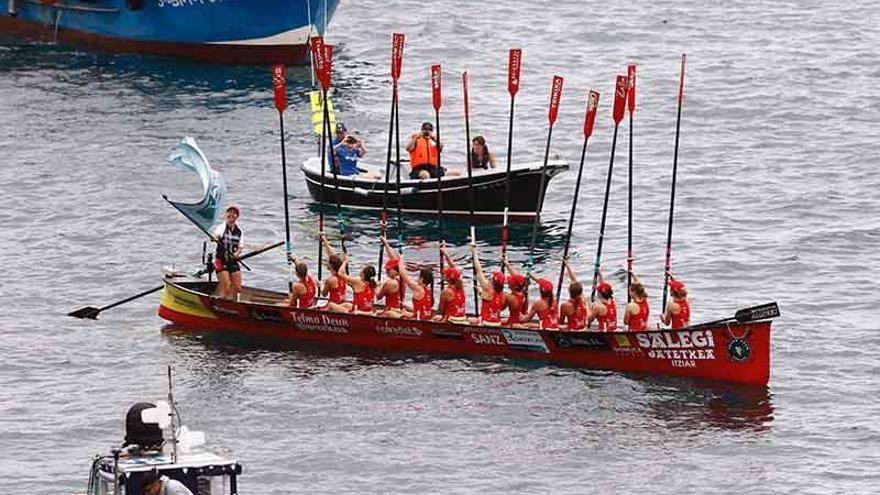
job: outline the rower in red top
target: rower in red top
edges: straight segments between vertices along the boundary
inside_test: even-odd
[[[343,254],[343,263],[338,272],[337,275],[343,282],[351,286],[353,291],[353,298],[351,303],[346,302],[342,304],[328,303],[327,308],[332,311],[358,313],[369,314],[373,314],[373,308],[377,283],[375,281],[376,271],[372,264],[368,264],[363,267],[357,277],[350,276],[346,272],[346,267],[349,259],[347,254]]]
[[[292,284],[291,291],[288,297],[282,304],[300,308],[312,308],[317,302],[317,286],[314,279],[308,273],[308,267],[303,261],[297,261],[294,265],[298,281]]]
[[[560,324],[566,324],[565,329],[573,331],[582,331],[586,329],[588,316],[588,307],[583,292],[583,286],[578,279],[571,266],[567,257],[563,262],[570,281],[569,290],[570,297],[568,301],[562,303],[560,307]]]
[[[508,310],[508,317],[502,323],[503,326],[508,327],[515,326],[524,321],[523,317],[528,310],[528,295],[526,289],[525,276],[515,271],[504,256],[502,262],[508,272],[507,281],[510,292],[505,295],[504,307]]]
[[[634,273],[630,272],[631,279],[630,288],[630,295],[631,301],[627,306],[624,316],[624,323],[630,331],[643,331],[648,329],[648,320],[650,311],[648,297],[644,286],[639,279]]]
[[[690,325],[690,312],[689,303],[687,299],[687,290],[684,284],[680,281],[674,278],[671,273],[668,273],[669,277],[668,285],[673,299],[667,306],[665,313],[661,317],[662,324],[669,325],[673,329],[677,329],[684,328]]]
[[[341,305],[345,303],[347,286],[338,275],[340,269],[343,263],[343,258],[333,250],[323,233],[319,236],[328,254],[327,264],[330,274],[323,282],[320,295],[328,297],[328,304],[321,309],[329,309],[330,303],[337,305]]]
[[[387,278],[383,283],[376,295],[377,299],[385,298],[385,310],[384,315],[400,317],[403,313],[402,300],[404,295],[403,290],[403,285],[401,284],[399,275],[400,269],[399,265],[400,261],[397,257],[390,257],[385,264]]]
[[[540,293],[540,298],[533,302],[523,321],[528,322],[537,315],[539,322],[538,327],[542,329],[555,330],[559,329],[558,320],[558,310],[557,303],[554,296],[554,289],[553,284],[550,280],[543,278],[538,278],[530,273],[530,278],[537,283]]]
[[[412,317],[419,320],[431,320],[433,317],[433,287],[434,279],[432,270],[429,268],[424,268],[420,270],[418,280],[414,281],[408,275],[403,254],[399,254],[392,249],[387,241],[383,236],[382,241],[385,246],[390,260],[395,258],[398,262],[398,273],[403,287],[409,287],[412,291],[412,307],[404,309],[403,316]],[[403,299],[404,290],[401,290],[401,299]]]
[[[599,302],[592,303],[588,312],[587,328],[590,327],[593,321],[597,321],[597,332],[612,332],[617,330],[617,312],[616,303],[614,299],[612,286],[604,280],[603,273],[599,272],[595,291],[599,298]]]
[[[470,243],[470,249],[473,259],[480,291],[481,304],[480,309],[480,322],[486,325],[497,326],[501,326],[501,312],[505,303],[504,285],[505,277],[503,273],[499,271],[493,272],[491,282],[486,277],[475,245]]]
[[[467,321],[465,308],[466,298],[460,270],[455,265],[445,248],[445,243],[443,243],[440,248],[448,266],[443,272],[443,276],[447,283],[447,287],[442,291],[438,305],[438,315],[437,319],[459,323],[464,323]]]

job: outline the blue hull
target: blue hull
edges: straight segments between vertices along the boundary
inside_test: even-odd
[[[111,51],[153,53],[228,63],[298,63],[306,61],[308,35],[323,34],[340,0],[58,0],[54,1],[24,0],[5,0],[6,12],[0,13],[0,31],[54,41],[84,44]]]

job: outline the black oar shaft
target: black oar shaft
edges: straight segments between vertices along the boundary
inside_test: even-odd
[[[326,153],[327,141],[329,138],[329,131],[326,118],[327,112],[326,103],[327,105],[326,94],[326,90],[322,94],[322,128],[320,141],[321,179],[319,191],[319,199],[318,254],[318,278],[322,280],[323,260],[323,243],[320,236],[324,234],[324,193],[326,174],[326,166],[327,158]]]
[[[286,157],[284,130],[284,125],[283,112],[279,112],[280,135],[282,164],[283,188],[284,204],[285,226],[285,246],[288,265],[292,262],[290,256],[292,251],[289,214],[288,184],[287,180]],[[292,274],[288,266],[288,288],[291,292],[293,285]]]
[[[468,183],[468,201],[472,232],[474,228],[474,206],[472,169],[473,165],[469,122],[468,96],[466,72],[463,81],[464,94],[465,114],[466,148]],[[475,314],[479,314],[480,310],[479,308],[480,302],[477,286],[477,274],[476,265],[472,263],[472,273],[474,284],[473,290]]]
[[[436,147],[437,151],[437,203],[438,211],[439,237],[442,243],[444,236],[443,202],[442,183],[443,170],[441,160],[440,129],[439,108],[435,112]],[[442,252],[439,252],[439,264],[441,275],[441,291],[445,286],[445,280],[442,276],[444,268],[444,258]],[[428,152],[430,155],[430,147]]]
[[[382,237],[387,237],[387,192],[389,185],[390,164],[391,164],[393,140],[393,134],[395,117],[397,93],[396,83],[393,90],[390,113],[390,117],[388,137],[388,142],[385,172],[385,187],[382,194],[382,211],[381,215],[380,226]],[[381,244],[379,247],[379,260],[377,274],[379,280],[381,280],[384,254],[384,248]]]
[[[579,194],[587,147],[588,142],[588,138],[585,138],[583,144],[573,200],[567,230],[563,254],[563,261],[568,257],[573,227]],[[561,267],[558,281],[556,295],[558,301],[560,297],[565,269],[564,263]]]
[[[337,223],[340,231],[341,243],[343,252],[347,253],[345,241],[345,229],[344,220],[341,207],[341,202],[339,186],[338,170],[341,163],[337,166],[336,161],[336,152],[330,139],[328,153],[329,153],[333,164],[331,168],[334,184]],[[327,129],[328,137],[330,134],[330,118],[328,106],[328,98],[326,90],[323,95],[324,99],[324,125]],[[339,146],[343,146],[342,141],[340,141]]]
[[[538,202],[535,210],[535,214],[532,226],[529,249],[528,262],[528,273],[530,273],[534,262],[534,250],[536,245],[538,224],[540,223],[540,219],[544,197],[546,183],[547,169],[549,158],[549,153],[553,129],[552,123],[549,128],[548,133],[541,176],[539,183]]]
[[[671,182],[671,189],[666,248],[662,305],[661,314],[665,314],[667,302],[668,292],[669,273],[671,269],[671,252],[674,210],[677,168],[679,148],[680,129],[683,99],[683,89],[685,70],[685,55],[683,54],[681,60],[681,70],[676,125],[675,141],[674,146],[673,168]]]
[[[627,304],[631,301],[630,289],[632,278],[632,267],[633,259],[632,242],[633,220],[633,112],[630,112],[629,117],[628,168],[628,205],[627,238]]]
[[[606,182],[602,214],[601,218],[598,241],[597,251],[595,260],[591,294],[591,302],[595,300],[596,286],[598,282],[601,260],[601,256],[605,232],[605,228],[610,191],[613,171],[614,159],[619,125],[615,124],[613,135],[612,146]]]
[[[508,222],[510,199],[510,188],[512,164],[512,152],[513,132],[515,96],[511,94],[510,103],[507,150],[506,163],[506,171],[504,201],[504,215],[502,229],[502,258],[506,258],[508,234]],[[504,271],[504,265],[502,264],[501,270]]]

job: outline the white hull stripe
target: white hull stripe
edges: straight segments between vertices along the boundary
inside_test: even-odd
[[[266,37],[261,38],[215,42],[209,42],[208,44],[245,45],[264,45],[268,46],[277,45],[303,45],[307,43],[310,31],[313,35],[318,33],[317,28],[313,26],[310,30],[308,25],[302,27],[280,33]]]

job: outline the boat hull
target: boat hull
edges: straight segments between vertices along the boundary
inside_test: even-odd
[[[204,282],[177,282],[166,280],[158,316],[185,328],[198,331],[229,332],[245,335],[392,351],[411,351],[458,355],[495,356],[522,359],[535,359],[583,368],[686,377],[765,386],[769,380],[770,360],[770,321],[695,326],[685,329],[642,332],[574,332],[498,327],[328,312],[317,309],[299,309],[277,305],[285,294],[251,289],[244,291],[248,302],[222,300],[209,296],[215,284]]]

